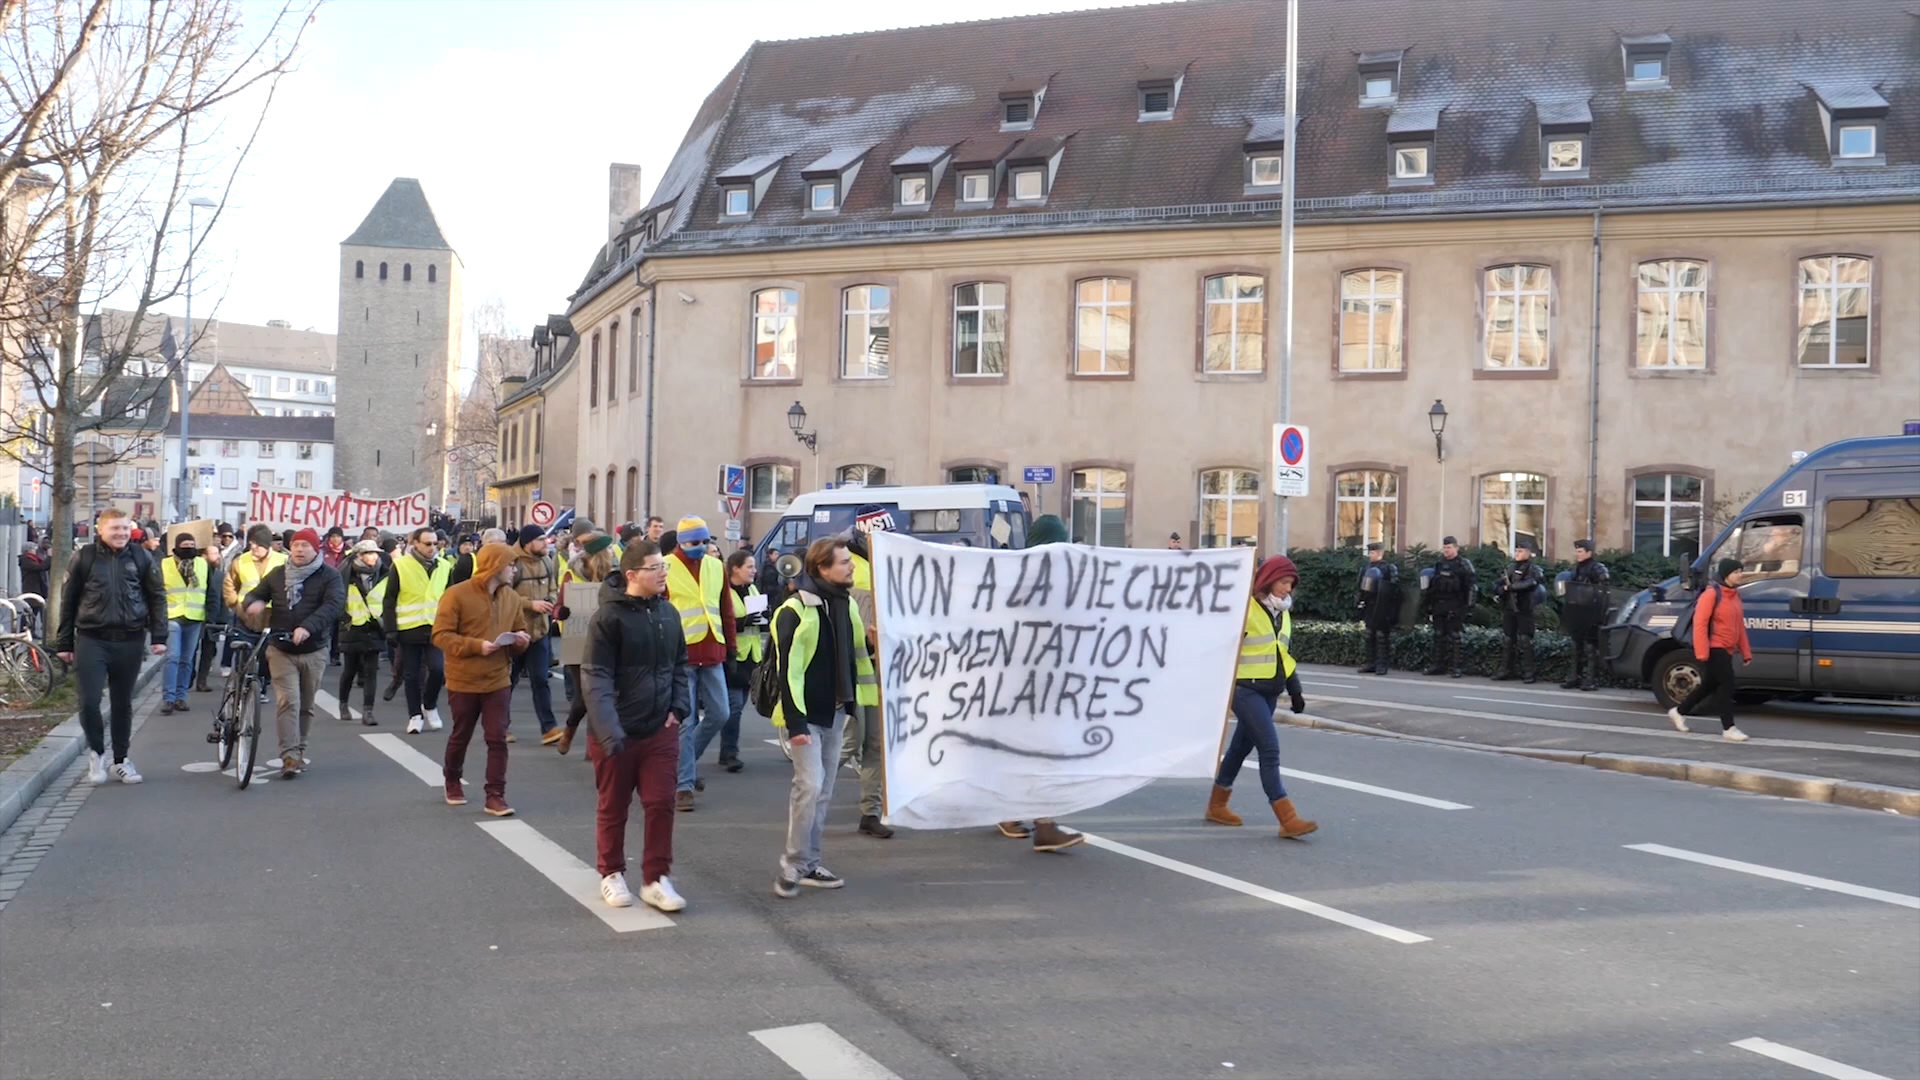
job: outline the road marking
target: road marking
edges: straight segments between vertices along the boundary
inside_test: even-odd
[[[1322,918],[1400,943],[1409,944],[1431,941],[1428,937],[1385,924],[1302,898],[1243,881],[1209,870],[1091,834],[1083,834],[1090,845],[1169,870],[1268,902]]]
[[[1920,734],[1903,732],[1895,732],[1867,730],[1865,734],[1913,738],[1920,738]]]
[[[1331,687],[1347,689],[1359,689],[1359,684],[1349,684],[1316,680],[1311,685],[1314,687]]]
[[[1884,1076],[1785,1045],[1757,1037],[1734,1041],[1731,1045],[1837,1080],[1889,1080]]]
[[[675,923],[664,914],[636,899],[633,907],[611,908],[600,898],[600,874],[524,821],[507,819],[476,822],[477,826],[497,840],[614,930],[621,933],[672,927]]]
[[[899,1080],[898,1076],[823,1023],[809,1023],[798,1025],[752,1031],[752,1036],[806,1080]]]
[[[1574,705],[1563,705],[1537,701],[1482,697],[1453,694],[1454,699],[1510,705],[1518,705],[1578,711],[1610,713],[1649,718],[1665,719],[1664,713],[1652,711],[1619,709],[1596,706]]]
[[[1630,849],[1735,871],[1920,910],[1920,896],[1913,896],[1765,866],[1656,844],[1632,844],[1624,846]]]
[[[409,746],[398,736],[388,733],[369,733],[360,735],[367,742],[430,786],[445,787],[444,766]]]
[[[1329,785],[1442,810],[1459,810],[1472,809],[1470,805],[1415,794],[1344,779],[1282,767],[1279,771],[1285,776]]]

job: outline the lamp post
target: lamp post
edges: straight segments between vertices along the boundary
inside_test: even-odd
[[[1443,435],[1446,425],[1448,414],[1442,400],[1437,398],[1428,412],[1430,428],[1435,440],[1436,450],[1436,462],[1440,473],[1439,496],[1439,509],[1437,523],[1437,532],[1444,536],[1446,529],[1444,521],[1446,476],[1444,468],[1444,450]]]
[[[1277,424],[1291,423],[1291,380],[1293,332],[1294,241],[1295,217],[1295,145],[1298,75],[1298,0],[1288,0],[1286,19],[1286,38],[1283,159],[1282,168],[1282,236],[1280,377],[1278,381]],[[1277,541],[1272,550],[1283,555],[1289,546],[1289,499],[1277,496]],[[1279,460],[1272,462],[1269,476],[1277,479]],[[1279,440],[1272,439],[1277,459]]]
[[[190,439],[190,382],[191,353],[194,336],[191,312],[193,285],[193,261],[195,250],[195,212],[197,208],[214,208],[217,204],[205,197],[195,197],[188,200],[189,218],[189,246],[186,269],[186,341],[180,371],[180,471],[176,495],[176,520],[185,521],[192,517],[191,465],[189,453]]]
[[[807,419],[807,411],[797,399],[787,412],[787,420],[790,428],[797,440],[808,449],[813,456],[813,490],[820,490],[818,446],[818,430],[810,431],[804,430]]]

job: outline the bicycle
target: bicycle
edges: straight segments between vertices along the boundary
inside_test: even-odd
[[[56,681],[53,660],[26,632],[0,634],[0,707],[23,708],[50,694]]]
[[[266,661],[265,644],[272,639],[264,638],[256,643],[241,638],[227,643],[231,668],[207,740],[217,746],[216,761],[222,771],[231,771],[238,788],[245,790],[251,782],[257,757],[257,745],[260,732],[260,687],[265,680],[264,669]]]

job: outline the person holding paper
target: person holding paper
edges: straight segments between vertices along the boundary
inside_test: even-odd
[[[443,654],[448,701],[452,723],[444,757],[445,801],[452,806],[467,802],[461,782],[465,758],[476,724],[482,727],[487,749],[484,810],[489,816],[506,817],[515,813],[504,797],[507,763],[507,717],[511,695],[510,672],[513,658],[524,652],[532,641],[528,626],[529,611],[550,613],[552,607],[543,602],[530,604],[513,590],[515,551],[504,543],[484,545],[476,555],[472,580],[449,587],[439,601],[433,623],[432,642]]]
[[[740,723],[752,672],[765,655],[766,633],[771,620],[768,602],[754,583],[756,565],[750,548],[742,547],[726,559],[727,585],[733,596],[735,647],[726,667],[729,711],[725,725],[720,730],[719,764],[729,773],[742,772],[744,765],[739,756]],[[696,737],[695,758],[702,756],[712,737],[704,728]]]
[[[1228,808],[1232,785],[1249,753],[1257,751],[1259,778],[1279,825],[1280,838],[1297,838],[1316,831],[1318,823],[1299,817],[1281,781],[1278,740],[1273,715],[1282,689],[1290,694],[1294,713],[1304,712],[1304,699],[1290,648],[1292,593],[1299,576],[1294,563],[1284,555],[1273,555],[1264,560],[1255,572],[1252,601],[1248,604],[1232,701],[1233,712],[1238,721],[1217,775],[1204,819],[1215,824],[1238,826],[1244,822]]]

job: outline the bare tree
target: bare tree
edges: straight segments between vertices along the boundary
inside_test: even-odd
[[[156,350],[153,309],[183,292],[193,253],[217,223],[241,166],[263,124],[279,79],[287,73],[316,3],[292,2],[251,19],[237,0],[0,0],[0,89],[12,119],[0,119],[0,412],[0,452],[51,475],[52,590],[61,589],[71,545],[76,449],[82,433],[144,415],[182,350]],[[182,239],[181,217],[189,191],[219,192],[198,235]],[[115,391],[134,376],[157,381],[146,396]],[[122,312],[111,319],[88,320],[110,298]],[[129,416],[105,416],[109,401]],[[220,137],[229,122],[243,137]]]
[[[453,487],[467,503],[466,517],[476,518],[487,489],[496,483],[501,452],[498,409],[515,385],[507,382],[508,378],[527,375],[532,355],[523,335],[517,336],[502,299],[494,298],[475,307],[468,317],[478,343],[476,365],[471,382],[457,410],[453,436],[448,451],[455,478]]]

